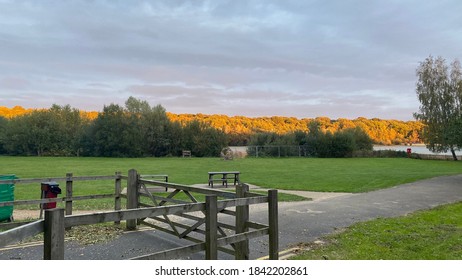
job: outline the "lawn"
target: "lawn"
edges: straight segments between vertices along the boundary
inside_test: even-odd
[[[182,184],[206,184],[208,179],[207,172],[212,171],[237,170],[241,172],[241,181],[247,183],[269,188],[332,192],[365,192],[389,187],[422,179],[438,176],[462,173],[461,163],[450,161],[434,161],[428,160],[377,158],[322,159],[314,158],[250,158],[225,161],[219,158],[117,158],[53,157],[0,157],[0,174],[15,174],[20,178],[31,178],[64,177],[67,172],[71,172],[76,176],[101,175],[113,175],[117,170],[126,175],[128,170],[133,168],[142,174],[168,174],[170,182]],[[110,181],[75,182],[74,195],[113,193],[115,185]],[[15,200],[36,199],[40,196],[39,186],[31,185],[17,184],[15,191]],[[88,201],[82,208],[86,209],[111,207],[113,202],[109,200],[102,206],[100,201]]]
[[[322,259],[359,260],[458,260],[462,259],[462,202],[435,208],[431,210],[419,211],[404,217],[394,218],[381,218],[371,221],[356,224],[339,233],[324,238],[325,244],[319,243],[306,244],[307,251],[293,258],[299,260],[318,260]]]
[[[98,175],[113,175],[117,170],[125,174],[131,168],[137,169],[140,174],[168,174],[171,182],[183,184],[190,184],[207,183],[207,171],[237,170],[241,172],[241,178],[243,182],[270,188],[293,190],[302,190],[336,192],[365,192],[437,176],[458,174],[462,173],[462,163],[451,161],[420,160],[401,158],[397,159],[383,158],[358,158],[336,159],[301,158],[250,158],[225,161],[218,158],[79,158],[54,157],[0,157],[0,174],[15,174],[21,178],[40,178],[54,176],[64,177],[67,172],[72,172],[75,176]]]

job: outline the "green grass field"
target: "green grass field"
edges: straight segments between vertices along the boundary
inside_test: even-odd
[[[241,181],[247,183],[269,188],[331,192],[365,192],[393,186],[418,180],[438,176],[462,173],[461,163],[450,161],[436,161],[407,159],[373,158],[326,159],[310,158],[250,158],[227,161],[217,158],[86,158],[64,157],[0,157],[0,174],[15,174],[20,178],[31,178],[64,177],[67,172],[71,172],[76,176],[101,175],[113,175],[117,170],[126,175],[128,170],[133,168],[142,174],[168,174],[170,182],[185,184],[206,184],[208,179],[207,171],[237,170],[241,172]],[[76,182],[74,195],[110,193],[114,191],[113,182],[91,181],[87,182]],[[15,191],[15,200],[34,199],[39,198],[40,193],[39,186],[31,185],[17,184]],[[95,201],[90,201],[82,208],[86,209],[99,208],[111,208],[111,200],[105,205],[100,205]]]
[[[462,163],[450,161],[417,160],[402,158],[397,159],[383,158],[358,158],[336,159],[300,158],[251,158],[226,161],[216,158],[77,158],[55,157],[0,157],[0,174],[15,174],[21,178],[39,178],[53,176],[64,176],[69,171],[76,176],[97,175],[113,175],[116,170],[126,174],[129,169],[135,168],[142,174],[168,174],[171,182],[183,184],[190,184],[207,183],[207,171],[237,170],[241,172],[241,178],[243,182],[270,188],[293,190],[302,190],[336,192],[365,192],[436,176],[457,174],[462,173]]]

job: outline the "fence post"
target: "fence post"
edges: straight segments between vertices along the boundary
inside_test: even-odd
[[[279,260],[279,241],[278,218],[278,194],[277,190],[268,190],[268,209],[269,217],[268,215],[269,227],[269,260]]]
[[[122,187],[121,172],[115,172],[115,203],[114,210],[117,211],[121,210],[121,196]],[[120,224],[120,221],[116,221],[113,223],[117,224]]]
[[[65,233],[64,224],[64,209],[60,208],[56,208],[54,209],[50,209],[45,211],[44,231],[44,253],[43,260],[64,260],[64,231]]]
[[[136,170],[132,169],[128,171],[127,193],[127,209],[134,209],[138,208],[139,194],[138,190],[139,182],[139,176]],[[136,219],[126,220],[126,229],[129,230],[135,230],[137,226],[137,221]]]
[[[206,251],[206,260],[217,260],[218,256],[217,238],[218,238],[217,232],[218,222],[217,196],[213,195],[208,195],[210,196],[206,196],[206,247],[205,245]]]
[[[243,233],[248,231],[249,211],[249,205],[242,206],[236,206],[236,234]],[[235,243],[235,260],[249,260],[249,241],[245,240],[237,243]],[[236,198],[245,198],[245,194],[249,191],[249,186],[246,184],[241,184],[236,186]]]
[[[73,211],[73,203],[72,199],[73,195],[73,173],[66,173],[66,193],[65,212],[65,216],[72,215]],[[71,227],[69,227],[65,229],[70,231]]]

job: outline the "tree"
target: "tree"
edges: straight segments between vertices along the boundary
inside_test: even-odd
[[[88,144],[92,145],[86,149],[90,151],[90,153],[96,156],[115,157],[138,157],[143,155],[143,150],[142,143],[143,141],[139,126],[135,118],[131,115],[126,114],[126,111],[120,106],[115,104],[111,104],[108,106],[104,106],[103,112],[100,113],[89,131],[89,136],[87,136]]]
[[[450,66],[450,72],[445,60],[441,57],[434,58],[430,55],[425,61],[421,62],[416,71],[418,80],[416,84],[416,92],[421,105],[419,109],[419,113],[414,114],[415,118],[425,124],[422,136],[426,144],[428,149],[434,152],[446,152],[450,150],[453,156],[454,160],[458,160],[455,151],[462,147],[462,142],[460,130],[462,121],[462,110],[461,106],[462,96],[462,72],[460,62],[455,59]]]
[[[201,157],[212,157],[219,156],[222,149],[227,146],[227,139],[225,134],[221,131],[212,127],[206,123],[195,120],[185,125],[183,129],[183,148],[186,149],[191,150],[194,156]]]
[[[150,104],[146,101],[139,100],[131,96],[125,103],[125,107],[131,118],[133,118],[134,122],[138,122],[138,126],[140,130],[141,136],[144,141],[144,145],[143,149],[146,154],[157,157],[169,154],[170,150],[170,141],[168,133],[170,131],[171,123],[167,115],[165,108],[160,105],[157,105],[151,108]]]

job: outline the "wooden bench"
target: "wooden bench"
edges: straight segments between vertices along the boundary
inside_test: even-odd
[[[168,182],[168,175],[162,174],[158,174],[154,175],[141,175],[139,176],[143,179],[152,179],[157,181],[161,181]],[[168,187],[166,187],[165,190],[168,191]]]
[[[208,181],[208,185],[213,188],[213,183],[216,182],[221,182],[222,186],[228,187],[228,180],[233,180],[234,185],[236,185],[240,183],[240,179],[239,178],[240,172],[238,171],[220,171],[218,172],[208,172],[208,177],[209,175]],[[213,177],[219,174],[219,178]],[[231,177],[227,176],[231,175]]]
[[[183,150],[182,153],[182,157],[191,157],[191,151],[189,150]]]

